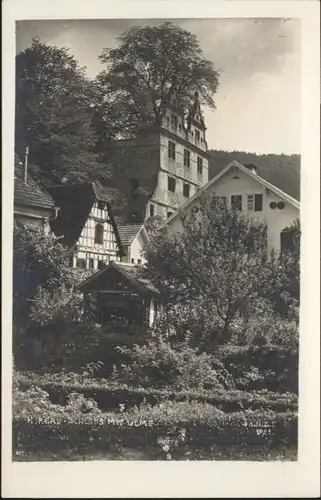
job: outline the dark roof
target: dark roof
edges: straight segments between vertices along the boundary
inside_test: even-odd
[[[139,268],[130,264],[111,261],[106,267],[96,272],[81,283],[78,287],[80,291],[89,291],[94,289],[109,290],[112,284],[112,281],[108,282],[108,276],[115,275],[115,271],[125,280],[126,284],[124,287],[124,292],[129,290],[128,289],[127,283],[133,286],[138,292],[151,294],[159,294],[159,292],[150,281],[139,276]]]
[[[132,243],[134,239],[142,228],[142,224],[123,224],[125,225],[118,224],[118,230],[121,240],[124,245],[128,245]]]
[[[111,198],[107,199],[109,195],[107,194],[118,190],[106,188],[96,181],[92,183],[74,184],[67,184],[51,188],[51,193],[59,209],[58,217],[52,224],[52,230],[56,236],[63,236],[62,243],[68,246],[72,246],[76,244],[79,238],[89,216],[95,200],[103,201],[107,202],[109,217],[115,233],[120,253],[124,255],[117,227],[112,210]]]
[[[104,201],[112,205],[114,204],[117,199],[120,195],[120,193],[118,189],[107,186],[104,186],[98,181],[91,183],[97,200],[102,201]]]
[[[53,209],[55,206],[54,202],[51,196],[47,193],[41,190],[36,183],[31,178],[27,178],[27,183],[24,182],[23,175],[23,166],[19,159],[17,155],[15,155],[15,167],[14,190],[14,200],[16,204],[21,204],[27,206],[31,206],[41,208]]]

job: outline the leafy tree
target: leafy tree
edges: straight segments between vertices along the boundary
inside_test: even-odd
[[[16,55],[16,129],[15,133],[16,151],[22,158],[24,154],[25,145],[29,146],[30,173],[45,186],[60,183],[62,179],[80,181],[108,176],[108,170],[101,164],[95,150],[97,138],[93,124],[96,114],[97,104],[99,97],[96,84],[85,78],[85,73],[76,60],[67,49],[47,45],[34,38],[31,47]]]
[[[147,263],[142,272],[159,288],[166,294],[169,305],[186,309],[183,316],[197,322],[197,318],[209,324],[213,323],[213,316],[217,318],[215,331],[207,332],[218,341],[229,334],[229,328],[233,319],[239,314],[245,315],[250,313],[256,301],[260,300],[260,296],[268,278],[268,252],[266,242],[266,225],[249,218],[241,212],[218,206],[214,198],[204,198],[197,209],[182,220],[182,234],[168,234],[161,230],[152,240],[146,253]],[[193,320],[193,310],[196,314]]]
[[[108,102],[118,109],[119,123],[119,129],[123,133],[134,134],[138,127],[152,124],[160,126],[166,102],[175,94],[183,107],[190,107],[198,91],[200,102],[214,109],[215,105],[213,96],[217,92],[219,75],[218,71],[214,69],[212,62],[205,59],[202,54],[202,50],[196,37],[188,31],[174,25],[170,22],[166,22],[158,26],[133,27],[118,38],[119,46],[115,49],[104,49],[100,57],[101,61],[107,68],[98,76],[98,80],[105,90],[105,94],[108,98]]]
[[[28,323],[31,307],[36,296],[40,288],[44,288],[47,292],[52,294],[63,285],[68,289],[72,288],[75,283],[74,271],[69,267],[69,258],[71,254],[71,250],[64,248],[54,236],[45,234],[40,228],[31,228],[15,223],[14,232],[13,267],[13,288],[14,324],[19,325],[25,325]]]
[[[271,261],[270,275],[267,288],[265,292],[266,296],[274,306],[275,310],[283,316],[293,318],[298,323],[300,295],[300,240],[301,236],[300,221],[296,220],[284,230],[292,242],[292,248],[283,251]]]

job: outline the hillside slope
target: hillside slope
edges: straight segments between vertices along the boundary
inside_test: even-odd
[[[281,189],[286,193],[300,201],[300,155],[278,155],[274,154],[260,155],[239,151],[230,152],[217,150],[210,150],[209,152],[211,155],[209,162],[209,180],[216,175],[229,163],[234,160],[244,164],[254,163],[258,168],[258,174],[265,179]]]

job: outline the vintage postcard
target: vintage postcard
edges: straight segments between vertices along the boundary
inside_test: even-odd
[[[4,1],[3,98],[3,311],[3,494],[4,498],[115,497],[315,497],[319,496],[320,448],[319,224],[320,168],[320,46],[319,5],[317,1],[202,1],[106,2],[94,0],[89,2]]]

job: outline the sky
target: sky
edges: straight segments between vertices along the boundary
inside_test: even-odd
[[[262,154],[266,153],[287,154],[300,153],[300,48],[300,21],[296,19],[267,18],[263,19],[191,19],[175,19],[170,21],[196,35],[203,50],[204,57],[212,61],[215,68],[220,71],[220,84],[215,98],[216,110],[203,109],[207,130],[208,149],[237,150]],[[33,37],[39,37],[41,41],[51,45],[68,48],[82,66],[87,67],[87,76],[92,77],[104,69],[98,58],[104,47],[113,48],[117,46],[117,37],[133,25],[156,25],[165,21],[160,19],[102,19],[98,20],[58,20],[18,21],[16,28],[16,51],[19,52],[30,46]]]

